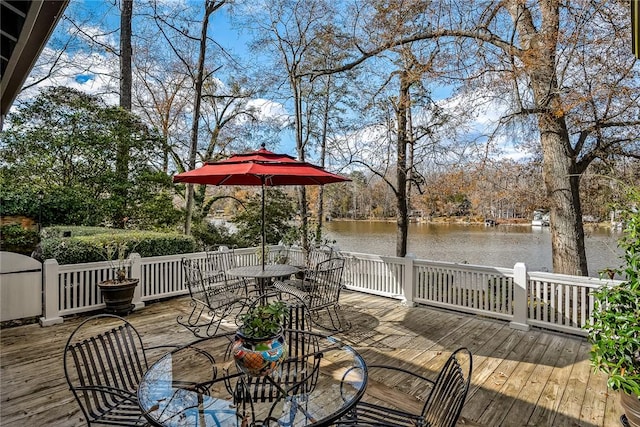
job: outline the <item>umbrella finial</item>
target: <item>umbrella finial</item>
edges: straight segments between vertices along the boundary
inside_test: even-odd
[[[266,149],[265,142],[263,142],[262,141],[261,146],[262,149]]]

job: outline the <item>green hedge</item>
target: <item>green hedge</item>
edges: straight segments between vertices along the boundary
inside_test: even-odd
[[[0,227],[0,250],[10,252],[20,253],[21,254],[30,256],[34,250],[35,250],[39,240],[38,232],[35,230],[25,229],[17,224],[8,224]]]
[[[66,234],[70,235],[67,237],[90,236],[100,234],[107,234],[109,235],[127,233],[131,231],[124,229],[116,229],[105,227],[77,226],[50,226],[43,228],[41,235],[43,239],[62,237]]]
[[[52,232],[53,237],[43,239],[41,243],[43,259],[56,259],[59,264],[71,264],[104,261],[108,258],[105,248],[110,245],[121,245],[126,242],[126,251],[124,256],[128,257],[131,252],[139,253],[141,257],[148,257],[197,252],[196,242],[193,237],[175,233],[165,233],[142,231],[132,231],[107,229],[109,233],[103,233],[92,234],[88,227],[75,227],[84,230],[87,234],[83,234],[72,227],[60,227],[60,236],[65,231],[71,231],[71,237],[57,237],[58,232]]]

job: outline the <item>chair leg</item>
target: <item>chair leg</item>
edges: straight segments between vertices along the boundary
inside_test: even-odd
[[[178,324],[182,325],[189,329],[198,326],[198,322],[204,310],[204,306],[201,306],[192,300],[189,304],[190,307],[192,307],[191,313],[189,315],[185,320],[185,315],[179,315],[176,320]],[[198,310],[199,306],[201,308]]]
[[[351,323],[345,319],[339,306],[340,305],[332,305],[313,311],[312,314],[312,322],[322,328],[334,332],[347,332],[351,327]],[[319,313],[326,309],[330,323],[330,325],[325,322],[321,322],[321,317]]]
[[[346,319],[344,317],[343,313],[339,304],[335,304],[335,305],[327,307],[327,311],[329,312],[329,316],[333,327],[334,327],[336,332],[343,332],[348,331],[351,327],[351,323]]]
[[[206,337],[211,337],[217,334],[223,320],[229,318],[234,317],[230,314],[238,309],[239,305],[233,304],[231,305],[224,306],[214,310],[210,310],[211,320],[207,326],[206,331]]]
[[[185,316],[181,315],[176,318],[177,323],[183,326],[193,333],[196,338],[207,338],[217,333],[221,322],[224,317],[218,317],[213,310],[209,310],[204,306],[193,301],[191,301],[189,305],[193,307],[189,315],[185,320]],[[200,332],[204,330],[204,334]]]

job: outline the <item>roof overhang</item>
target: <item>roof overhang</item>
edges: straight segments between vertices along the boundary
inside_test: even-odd
[[[6,115],[19,92],[70,0],[23,1],[19,0],[0,0],[1,16],[0,37],[1,56],[0,97],[2,119]]]

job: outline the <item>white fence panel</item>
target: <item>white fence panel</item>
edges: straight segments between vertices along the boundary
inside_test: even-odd
[[[182,264],[182,259],[185,255],[171,255],[166,256],[143,258],[141,264],[141,275],[140,286],[142,286],[142,294],[141,299],[145,301],[187,294],[188,290],[185,286],[185,279]],[[205,259],[205,253],[199,253],[195,254],[189,254],[189,258],[196,258]]]
[[[443,262],[416,260],[414,264],[414,277],[415,283],[414,302],[421,303],[473,313],[490,314],[495,317],[507,320],[511,319],[513,314],[513,269],[508,269]]]
[[[95,263],[60,265],[58,268],[58,289],[59,293],[58,308],[60,315],[67,315],[104,307],[99,289],[97,284],[103,281],[108,280],[113,278],[113,270],[110,262],[99,262]]]
[[[346,259],[343,275],[343,283],[350,289],[390,297],[404,299],[404,294],[403,287],[405,272],[405,258],[389,257],[374,255],[349,252],[340,252]]]
[[[621,282],[587,277],[572,276],[538,272],[529,272],[529,307],[528,320],[529,324],[579,335],[586,335],[586,331],[582,329],[591,317],[594,305],[593,291],[604,285],[610,286]]]

